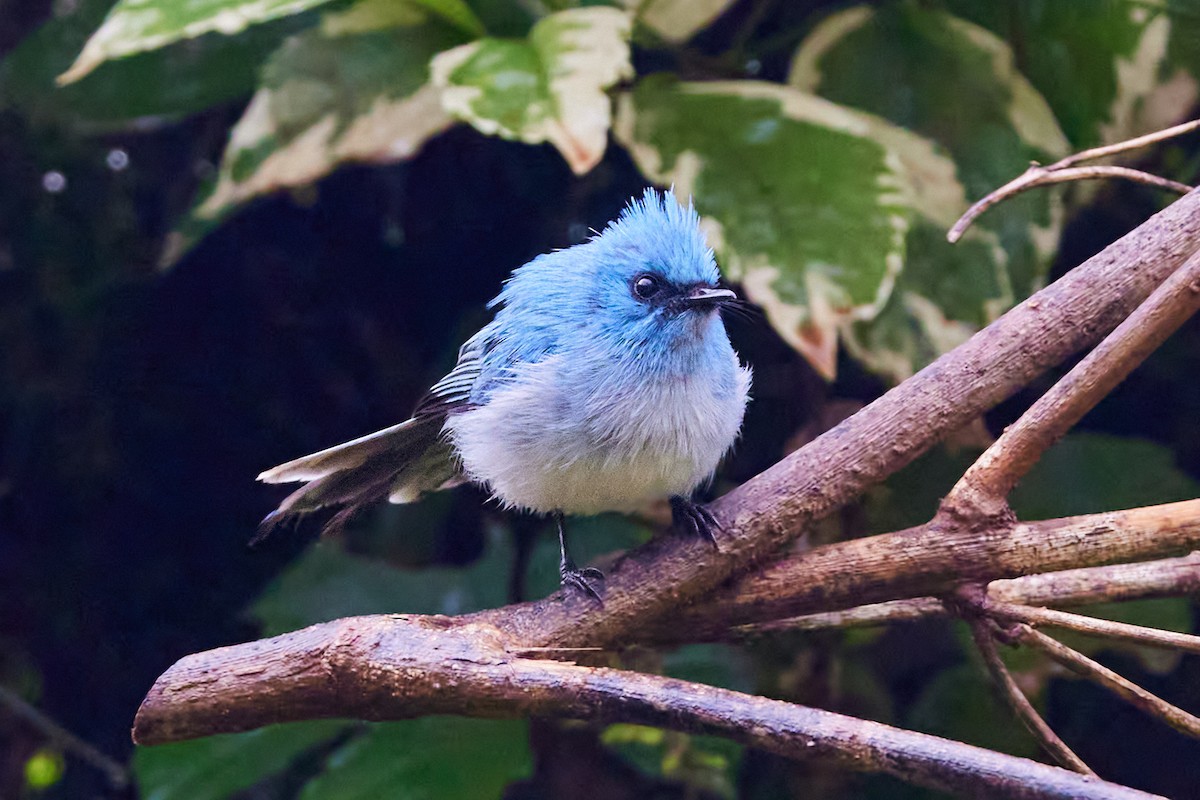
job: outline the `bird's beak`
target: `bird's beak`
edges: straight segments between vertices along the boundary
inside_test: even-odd
[[[737,299],[737,295],[731,290],[723,288],[713,288],[701,286],[690,291],[683,299],[684,304],[690,308],[713,308]]]

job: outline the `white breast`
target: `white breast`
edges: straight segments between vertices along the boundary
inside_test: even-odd
[[[738,437],[751,375],[733,358],[728,367],[735,375],[735,391],[720,392],[711,376],[690,375],[631,385],[627,379],[601,382],[588,392],[571,392],[564,386],[555,357],[524,368],[511,383],[493,393],[487,404],[449,417],[445,427],[470,479],[485,486],[505,505],[541,512],[561,511],[576,514],[634,510],[652,499],[688,494],[711,476],[720,459]],[[619,392],[604,387],[619,384],[623,387]]]

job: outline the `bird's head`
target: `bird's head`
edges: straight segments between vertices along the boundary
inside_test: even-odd
[[[502,308],[497,318],[503,325],[536,334],[552,330],[559,336],[568,331],[586,341],[624,351],[637,350],[650,343],[665,350],[687,349],[686,344],[704,341],[712,334],[727,342],[718,310],[725,304],[737,300],[733,292],[718,285],[719,273],[712,253],[699,226],[699,218],[692,205],[681,206],[672,191],[662,193],[650,187],[641,198],[632,200],[615,221],[587,242],[538,257],[515,271],[491,306]]]
[[[699,218],[691,203],[682,207],[672,191],[661,193],[650,187],[640,199],[632,200],[623,213],[586,246],[593,248],[594,280],[594,304],[603,324],[620,326],[636,338],[656,334],[687,339],[721,324],[717,313],[722,305],[737,299],[732,291],[719,285],[719,273],[712,253],[699,226]]]

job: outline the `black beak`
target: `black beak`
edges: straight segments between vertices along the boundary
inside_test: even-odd
[[[733,291],[723,288],[713,288],[701,286],[690,290],[682,299],[684,305],[689,308],[700,309],[716,308],[723,304],[737,299],[737,295]]]

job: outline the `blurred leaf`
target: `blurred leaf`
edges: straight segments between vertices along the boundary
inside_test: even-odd
[[[1175,24],[1162,9],[1149,4],[1133,4],[1125,0],[1091,0],[1066,4],[1052,0],[1030,0],[1008,4],[981,3],[968,0],[944,0],[945,8],[991,31],[1017,48],[1019,69],[1048,101],[1073,146],[1080,149],[1118,141],[1162,127],[1180,120],[1190,103],[1177,96],[1174,102],[1153,101],[1151,96],[1166,89],[1177,78],[1164,68],[1168,36],[1174,36]]]
[[[696,33],[710,24],[733,4],[733,0],[650,0],[646,2],[642,0],[627,0],[626,5],[637,10],[637,21],[649,28],[668,43],[679,44],[692,38]]]
[[[441,91],[441,104],[450,115],[467,122],[485,134],[532,143],[550,142],[558,149],[576,174],[586,173],[599,162],[604,153],[611,120],[611,102],[604,89],[632,75],[629,46],[631,21],[628,13],[609,7],[588,7],[557,12],[537,21],[526,40],[486,38],[437,55],[431,65],[432,81]]]
[[[1168,448],[1148,441],[1094,433],[1077,433],[1068,436],[1048,450],[1010,497],[1011,505],[1021,519],[1046,519],[1172,502],[1200,497],[1200,485],[1185,474],[1175,465],[1172,453]]]
[[[374,800],[387,797],[408,800],[486,800],[500,798],[507,784],[532,774],[532,759],[528,746],[528,725],[525,721],[468,719],[456,717],[429,717],[372,725],[368,733],[349,742],[328,758],[324,771],[305,786],[299,800]]]
[[[231,209],[257,195],[313,182],[345,162],[389,163],[414,156],[426,140],[451,124],[450,118],[442,111],[436,91],[427,84],[429,57],[463,39],[456,30],[436,23],[369,28],[369,20],[353,9],[341,15],[328,15],[321,26],[290,39],[272,55],[263,72],[262,85],[233,130],[222,161],[216,186],[194,213],[192,223],[202,231],[228,214]],[[177,257],[190,242],[176,243],[167,261]],[[356,32],[330,35],[330,31],[348,30]]]
[[[927,684],[908,713],[905,726],[918,731],[1018,756],[1037,758],[1040,748],[1003,703],[996,698],[995,691],[982,668],[974,664],[962,664],[942,671]]]
[[[482,36],[485,32],[484,26],[471,8],[462,0],[359,0],[341,12],[328,14],[322,24],[328,37],[408,25],[418,24],[432,17],[440,20],[458,29],[462,34],[473,37]]]
[[[873,318],[884,305],[905,262],[905,238],[915,218],[926,217],[946,225],[966,206],[951,163],[929,142],[881,120],[783,86],[751,81],[689,84],[654,75],[620,98],[615,132],[646,175],[656,182],[673,183],[681,195],[691,194],[705,219],[706,231],[729,278],[741,283],[750,299],[762,306],[775,329],[824,375],[832,377],[836,361],[837,331],[851,320]]]
[[[897,384],[940,356],[966,341],[980,328],[991,322],[1012,304],[1014,296],[1007,272],[1007,257],[994,233],[974,226],[961,241],[953,245],[945,240],[945,227],[917,219],[906,236],[907,262],[881,312],[871,320],[851,323],[843,333],[848,352],[870,369]]]
[[[178,45],[103,64],[80,82],[57,88],[55,78],[68,64],[103,15],[109,0],[86,0],[73,11],[51,19],[24,40],[0,63],[0,105],[17,107],[33,119],[104,128],[136,123],[144,128],[149,117],[163,123],[253,92],[259,67],[271,51],[290,33],[312,21],[307,14],[256,27],[237,37],[209,35]]]
[[[44,791],[60,781],[65,770],[65,760],[62,754],[55,750],[40,748],[25,762],[24,769],[25,786],[36,791]]]
[[[975,199],[1009,181],[1031,161],[1065,156],[1069,146],[1047,102],[1013,66],[1013,54],[1007,45],[987,30],[944,13],[908,4],[894,4],[876,8],[860,6],[831,15],[813,29],[794,55],[790,85],[881,116],[943,145],[953,156],[968,197]],[[1047,192],[1025,195],[988,212],[979,220],[969,252],[959,252],[939,238],[944,226],[931,230],[915,226],[909,235],[907,264],[925,264],[925,272],[902,276],[887,308],[856,323],[849,341],[853,354],[873,369],[900,380],[1042,285],[1060,229],[1058,195]]]
[[[133,769],[144,800],[225,800],[231,795],[285,769],[297,756],[346,729],[348,723],[334,719],[272,726],[244,733],[213,736],[170,744],[137,748],[134,754]]]
[[[743,749],[741,745],[723,738],[688,734],[647,726],[622,723],[608,726],[601,735],[601,742],[648,775],[685,784],[694,792],[704,792],[731,799],[736,796],[737,771]]]
[[[468,567],[459,569],[441,567],[410,571],[397,570],[378,561],[349,554],[333,543],[319,542],[286,569],[263,593],[251,608],[252,615],[263,623],[263,635],[270,636],[341,617],[378,613],[458,614],[501,605],[505,602],[512,556],[507,536],[494,535],[483,557]]]
[[[58,80],[64,84],[79,80],[103,62],[157,49],[176,42],[214,33],[230,36],[241,32],[251,26],[275,19],[291,16],[326,3],[331,0],[118,0],[98,30],[92,35],[71,67]]]

